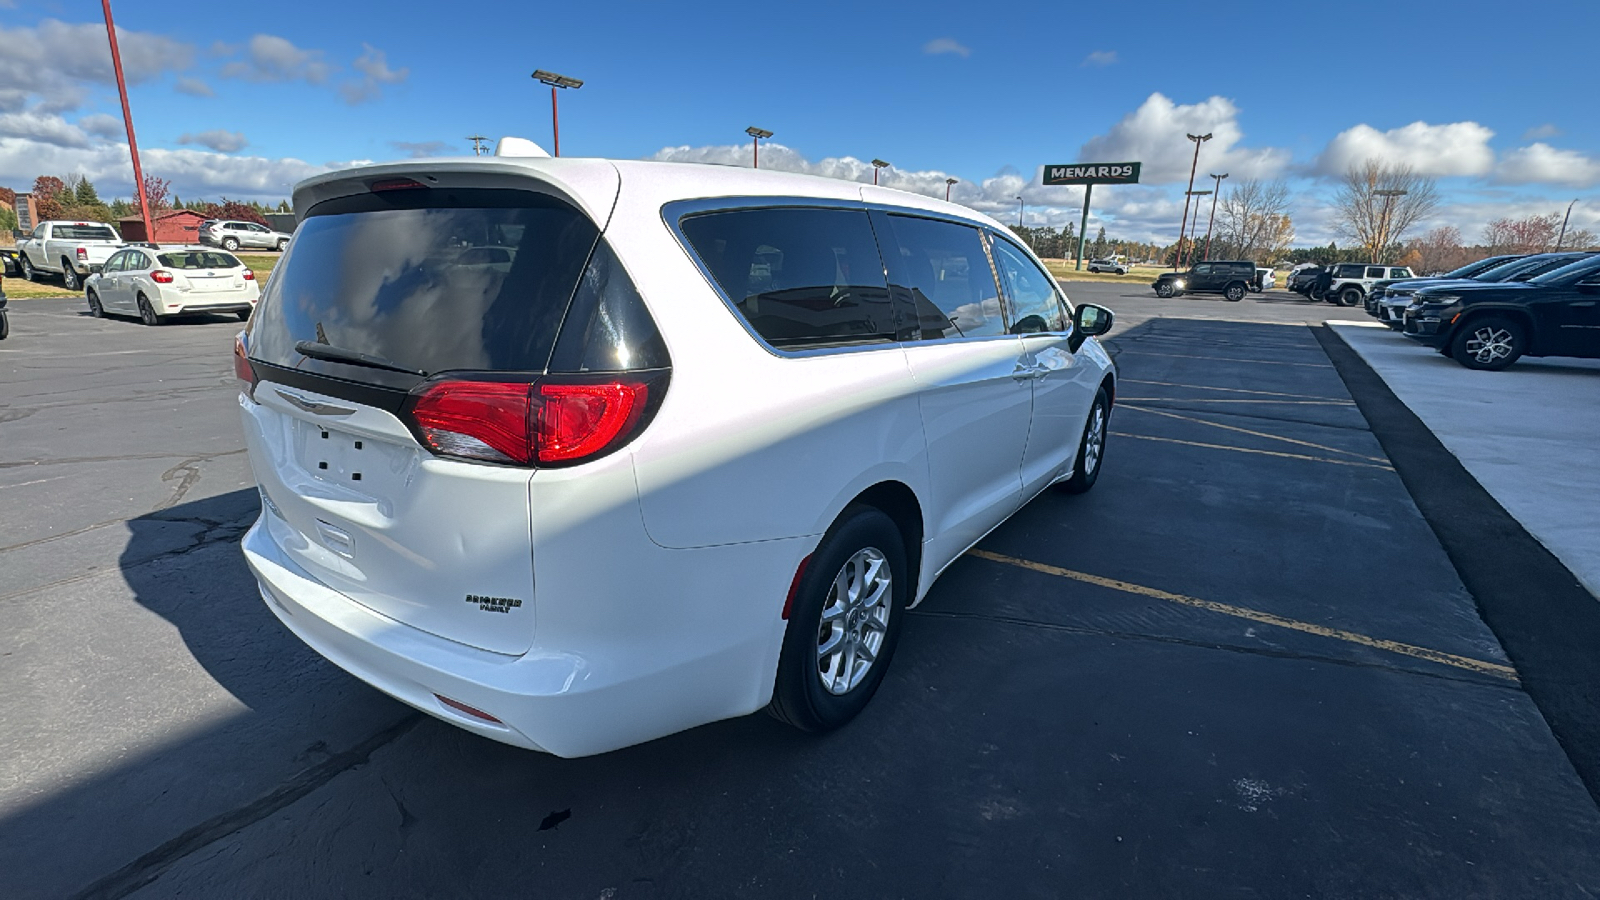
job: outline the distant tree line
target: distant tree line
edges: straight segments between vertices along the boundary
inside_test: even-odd
[[[87,177],[69,174],[66,178],[46,175],[37,177],[31,189],[40,221],[68,219],[116,224],[121,218],[140,214],[138,201],[117,198],[107,203],[100,198],[96,188]],[[266,225],[265,212],[292,212],[287,201],[282,201],[275,207],[252,201],[231,200],[225,197],[218,202],[200,199],[184,201],[171,193],[169,181],[146,173],[144,178],[146,195],[154,212],[182,209],[196,211],[209,218],[236,219]],[[16,192],[0,187],[0,198],[14,204]],[[0,227],[8,230],[17,226],[14,213],[7,224],[4,216],[0,214]]]

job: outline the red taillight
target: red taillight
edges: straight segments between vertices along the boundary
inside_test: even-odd
[[[402,177],[375,181],[369,186],[371,191],[377,192],[426,188],[426,185],[409,178]]]
[[[87,250],[83,247],[78,247],[76,250],[76,255],[79,260],[86,261],[88,257]]]
[[[632,435],[648,406],[649,381],[631,380],[556,382],[545,380],[518,382],[439,381],[422,388],[411,403],[409,413],[420,441],[432,451],[441,455],[520,465],[567,465],[587,460],[612,449]]]
[[[250,281],[256,279],[253,271],[247,268],[243,272],[242,276],[244,280]]]
[[[155,270],[150,273],[151,280],[157,283],[164,284],[168,284],[174,282],[174,277],[172,273],[164,270]]]
[[[253,400],[253,396],[257,383],[257,378],[249,361],[246,347],[242,335],[235,338],[233,357],[234,372],[240,383],[241,390]]]
[[[534,460],[534,451],[531,427],[533,385],[526,383],[446,381],[430,385],[415,400],[411,413],[424,444],[437,453],[489,461],[528,464]]]
[[[594,384],[541,384],[539,388],[540,404],[537,429],[538,462],[563,462],[577,460],[593,455],[606,447],[638,419],[648,400],[648,385],[642,382],[611,382]]]

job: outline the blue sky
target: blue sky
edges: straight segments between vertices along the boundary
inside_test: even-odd
[[[1076,220],[1077,190],[1039,186],[1037,169],[1048,162],[1143,160],[1145,185],[1096,191],[1095,216],[1115,236],[1172,241],[1195,129],[1218,135],[1202,150],[1201,170],[1288,180],[1300,244],[1327,243],[1330,175],[1369,155],[1406,163],[1438,178],[1445,202],[1429,224],[1456,224],[1471,240],[1490,217],[1559,211],[1575,196],[1574,223],[1600,231],[1600,123],[1594,118],[1593,42],[1600,31],[1600,3],[1562,0],[1542,5],[1526,27],[1511,22],[1513,6],[1408,2],[1324,4],[1249,3],[1105,5],[1032,4],[751,4],[332,3],[277,0],[258,5],[123,0],[115,7],[146,170],[171,179],[179,196],[283,199],[294,181],[332,165],[470,150],[466,134],[516,134],[550,144],[549,94],[528,77],[536,67],[583,78],[585,87],[561,94],[564,154],[745,162],[748,124],[776,132],[763,164],[868,180],[873,156],[891,161],[888,184],[942,196],[945,176],[961,179],[953,198],[1012,222],[1022,194],[1030,225]],[[82,0],[0,0],[0,183],[24,190],[36,174],[87,173],[107,196],[132,192],[98,4]]]

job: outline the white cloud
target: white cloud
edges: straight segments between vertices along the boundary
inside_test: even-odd
[[[1528,130],[1523,136],[1523,141],[1535,141],[1559,136],[1563,133],[1561,129],[1551,123],[1547,123],[1535,127]]]
[[[340,87],[341,96],[352,105],[378,98],[383,84],[396,84],[404,81],[409,75],[409,68],[389,69],[385,52],[363,43],[364,53],[351,64],[362,74],[362,78],[345,82]]]
[[[1370,158],[1390,164],[1409,165],[1420,175],[1431,177],[1476,176],[1488,173],[1493,165],[1494,155],[1488,144],[1494,133],[1491,129],[1471,121],[1434,125],[1419,121],[1383,133],[1363,123],[1338,134],[1326,147],[1313,166],[1318,174],[1336,177],[1344,174],[1351,166],[1360,165]]]
[[[291,158],[278,159],[225,155],[209,151],[189,149],[141,148],[141,160],[145,173],[171,180],[175,192],[185,197],[252,199],[275,203],[288,197],[295,182],[335,166],[319,166]],[[85,175],[95,183],[102,198],[130,197],[133,191],[130,155],[125,142],[98,142],[52,139],[51,135],[32,136],[0,132],[0,184],[29,185],[39,174]],[[77,129],[57,119],[54,130]]]
[[[457,153],[452,154],[450,151],[457,149],[456,145],[447,142],[434,140],[423,142],[389,141],[391,146],[404,153],[411,158],[423,158],[450,155],[461,155]]]
[[[2,101],[13,112],[19,107],[16,94],[38,97],[37,110],[47,113],[68,111],[79,108],[87,97],[81,83],[108,85],[115,84],[105,26],[97,23],[70,24],[47,18],[34,27],[0,28],[0,83],[8,96]],[[131,85],[146,82],[169,72],[187,70],[194,58],[193,46],[167,37],[118,27],[118,39],[125,77]]]
[[[204,81],[198,78],[190,77],[178,78],[174,85],[175,90],[186,95],[198,97],[210,97],[215,96],[214,90]]]
[[[67,122],[58,115],[42,113],[37,110],[27,110],[20,112],[0,114],[0,141],[17,140],[57,148],[87,148],[90,144],[90,137],[83,128]]]
[[[258,34],[250,38],[245,49],[246,59],[231,62],[224,66],[220,73],[223,78],[235,78],[255,82],[283,82],[303,80],[311,84],[324,84],[333,72],[333,67],[323,59],[323,51],[301,49],[286,39],[274,35]]]
[[[1237,146],[1244,135],[1238,123],[1239,110],[1230,100],[1216,95],[1199,104],[1179,105],[1160,93],[1153,93],[1141,106],[1114,125],[1107,134],[1091,138],[1081,149],[1079,161],[1109,162],[1142,161],[1141,181],[1148,184],[1186,183],[1194,156],[1194,144],[1184,138],[1187,133],[1213,135],[1200,149],[1201,176],[1208,171],[1225,171],[1236,177],[1273,177],[1289,163],[1291,153],[1279,148],[1248,149]]]
[[[123,120],[118,117],[101,113],[95,113],[78,119],[77,125],[88,134],[99,138],[114,139],[125,135],[126,131]]]
[[[197,133],[186,133],[179,137],[178,143],[186,145],[199,145],[223,153],[233,153],[248,145],[248,141],[242,133],[216,129]]]
[[[1118,56],[1116,51],[1093,51],[1084,60],[1081,65],[1085,66],[1102,67],[1114,64],[1118,61]]]
[[[967,57],[971,56],[971,49],[952,38],[942,37],[927,42],[922,48],[924,53],[932,55],[951,54]]]
[[[1600,160],[1577,151],[1558,149],[1540,142],[1509,152],[1495,170],[1495,181],[1511,184],[1543,183],[1578,188],[1588,188],[1600,183]]]

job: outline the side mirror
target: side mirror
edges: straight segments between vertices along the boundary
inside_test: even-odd
[[[1103,307],[1091,304],[1081,304],[1074,313],[1074,325],[1077,332],[1085,337],[1102,335],[1110,331],[1113,325],[1114,316],[1111,310]]]

